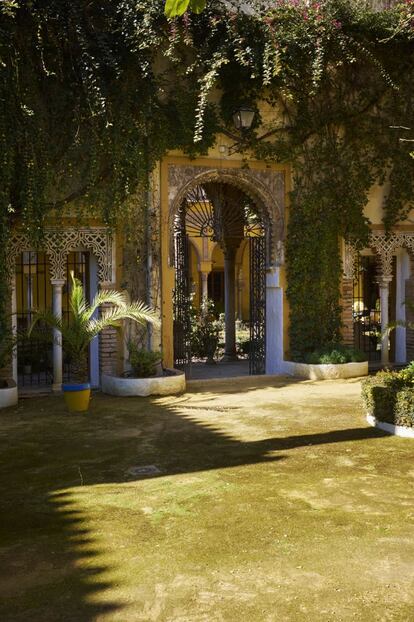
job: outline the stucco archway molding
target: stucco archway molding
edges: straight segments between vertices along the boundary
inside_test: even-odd
[[[283,261],[284,217],[284,198],[285,192],[284,173],[270,169],[218,168],[184,165],[168,165],[168,225],[170,238],[169,243],[169,265],[174,267],[174,238],[175,220],[182,202],[191,190],[200,185],[211,182],[227,184],[234,186],[243,191],[254,203],[260,217],[266,229],[268,244],[267,254],[268,258],[268,265],[273,266],[281,265]]]

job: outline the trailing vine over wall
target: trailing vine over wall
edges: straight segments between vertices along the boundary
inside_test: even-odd
[[[96,0],[64,2],[57,0],[3,0],[0,15],[0,296],[6,287],[5,258],[8,230],[17,223],[27,229],[35,241],[41,238],[44,219],[52,212],[60,217],[68,205],[82,213],[99,213],[110,226],[129,219],[124,216],[145,210],[148,173],[169,149],[180,148],[192,156],[208,151],[219,129],[232,132],[231,114],[242,103],[258,109],[256,125],[245,138],[243,148],[263,160],[292,163],[296,187],[292,193],[287,248],[292,353],[299,358],[304,351],[337,339],[340,331],[339,286],[341,270],[338,236],[355,237],[363,242],[368,230],[363,210],[370,187],[376,178],[391,185],[384,206],[386,227],[390,227],[411,209],[414,193],[410,148],[399,142],[399,133],[390,125],[414,126],[412,87],[414,75],[413,50],[413,2],[402,2],[389,11],[373,12],[350,0],[323,0],[311,3],[300,0],[277,0],[270,9],[254,1],[255,12],[245,13],[211,0],[200,14],[190,13],[167,21],[162,0],[115,0],[105,3]],[[138,250],[142,243],[131,227],[127,233]],[[4,309],[0,314],[0,331],[6,323]]]

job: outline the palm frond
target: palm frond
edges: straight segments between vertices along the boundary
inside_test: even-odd
[[[72,286],[69,301],[69,305],[74,316],[79,317],[83,315],[86,311],[88,306],[85,297],[82,283],[74,277],[73,273],[71,273]]]
[[[129,304],[123,309],[125,313],[128,313],[128,318],[142,324],[146,322],[158,327],[160,323],[159,317],[156,312],[143,302],[136,301]]]
[[[105,304],[112,304],[119,307],[123,307],[127,306],[129,301],[125,292],[121,292],[112,290],[102,290],[96,294],[93,301],[88,309],[88,315],[90,319],[99,307]]]
[[[89,323],[89,328],[90,334],[94,337],[107,327],[119,327],[122,320],[128,319],[141,324],[148,322],[154,325],[159,325],[159,321],[155,313],[143,303],[136,302],[124,307],[115,307],[103,312],[101,318],[91,319]]]
[[[385,329],[381,334],[381,336],[389,336],[392,331],[399,327],[411,329],[414,329],[414,322],[405,320],[395,320],[397,321],[390,322]]]
[[[72,285],[69,299],[70,313],[68,322],[57,316],[51,311],[40,311],[36,313],[29,331],[29,337],[32,333],[35,326],[42,322],[61,333],[59,338],[66,353],[70,358],[75,366],[83,363],[89,343],[104,329],[110,326],[119,327],[122,320],[128,319],[141,324],[148,322],[154,325],[158,325],[159,321],[154,311],[143,303],[139,302],[130,303],[127,293],[108,290],[103,290],[96,295],[91,306],[86,301],[82,283],[71,274]],[[100,318],[92,318],[100,306],[109,303],[112,307],[103,311]]]
[[[35,311],[33,320],[31,326],[29,327],[28,334],[29,338],[32,334],[34,329],[39,323],[39,322],[43,322],[52,328],[54,328],[61,332],[63,332],[65,328],[62,321],[62,318],[56,315],[50,310],[45,310],[43,311]]]

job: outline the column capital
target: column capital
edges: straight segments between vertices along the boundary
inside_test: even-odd
[[[202,260],[204,261],[199,262],[198,267],[199,272],[203,274],[204,273],[209,274],[212,270],[212,262],[210,261],[206,261]]]
[[[62,287],[65,285],[66,281],[65,279],[51,279],[50,283],[51,281],[52,286],[58,287]]]
[[[378,281],[379,287],[388,287],[391,282],[392,282],[393,278],[393,276],[391,275],[387,275],[381,276],[381,274],[378,278]]]
[[[269,288],[280,288],[280,268],[276,266],[270,266],[266,271],[266,287]]]

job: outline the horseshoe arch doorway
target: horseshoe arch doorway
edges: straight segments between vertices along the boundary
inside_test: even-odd
[[[174,248],[175,282],[173,296],[173,308],[174,366],[185,370],[187,375],[191,377],[193,364],[200,362],[200,355],[194,351],[191,336],[192,314],[199,309],[203,301],[213,298],[223,305],[214,312],[223,311],[221,336],[222,348],[220,362],[227,363],[242,359],[248,360],[248,374],[265,374],[266,358],[266,275],[269,223],[252,198],[239,188],[229,183],[217,181],[209,181],[195,186],[189,190],[181,202],[174,220]],[[213,262],[212,248],[222,260]],[[240,280],[240,257],[243,258],[243,274]],[[240,342],[240,333],[245,338]]]

